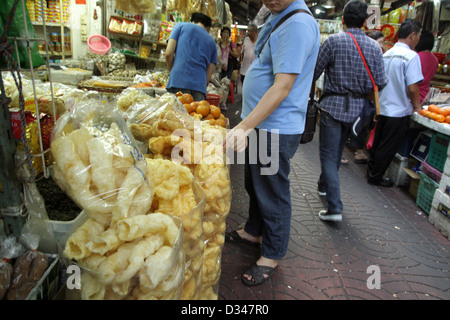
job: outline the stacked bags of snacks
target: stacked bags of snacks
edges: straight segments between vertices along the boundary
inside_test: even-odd
[[[182,224],[180,220],[160,212],[155,212],[151,210],[155,189],[146,161],[135,146],[131,135],[117,108],[95,99],[90,99],[75,105],[70,113],[64,114],[56,123],[51,144],[52,155],[54,159],[54,179],[63,190],[81,207],[89,213],[89,217],[81,226],[77,226],[63,241],[63,256],[81,268],[81,299],[179,299],[184,275],[184,257]]]
[[[205,204],[203,216],[204,245],[203,270],[203,278],[200,299],[217,299],[221,267],[221,255],[224,242],[225,220],[230,210],[231,198],[231,191],[229,169],[226,163],[222,145],[223,138],[226,133],[226,129],[220,126],[210,125],[208,121],[199,121],[189,116],[173,94],[165,94],[160,99],[166,103],[148,101],[130,106],[124,116],[129,122],[130,130],[137,140],[148,142],[150,157],[168,160],[182,165],[190,169],[195,180],[205,192]]]

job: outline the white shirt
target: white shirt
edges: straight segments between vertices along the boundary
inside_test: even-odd
[[[380,91],[380,114],[385,116],[394,117],[404,117],[412,114],[413,108],[412,103],[407,94],[407,87],[415,83],[421,82],[423,78],[421,67],[420,59],[417,53],[411,49],[407,44],[397,42],[394,46],[383,55],[385,70],[387,76],[389,80],[387,86]]]

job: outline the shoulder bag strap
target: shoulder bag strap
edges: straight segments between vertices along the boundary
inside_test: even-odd
[[[297,9],[290,12],[280,19],[280,20],[271,31],[271,32],[265,41],[262,47],[261,51],[262,53],[262,50],[269,39],[271,34],[284,22],[290,17],[295,14],[301,12],[306,13],[311,15],[311,13],[306,10],[302,9]]]
[[[378,88],[375,82],[368,66],[365,59],[363,54],[355,38],[350,32],[347,32],[353,39],[357,48],[362,59],[366,69],[372,82],[373,86],[374,93],[375,99],[376,111],[378,115],[380,113],[379,109],[378,92]]]

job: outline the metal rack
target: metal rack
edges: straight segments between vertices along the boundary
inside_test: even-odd
[[[0,210],[5,232],[8,234],[20,235],[22,227],[27,215],[25,207],[23,203],[22,187],[15,173],[15,163],[16,143],[12,134],[11,118],[9,113],[8,100],[5,93],[2,76],[0,73],[0,107],[2,116],[0,116],[0,140],[1,144],[0,161],[5,164],[0,169]],[[24,33],[24,37],[7,37],[3,47],[8,48],[8,42],[12,40],[14,43],[14,50],[17,56],[17,61],[16,70],[10,69],[11,73],[16,72],[18,90],[22,90],[20,72],[21,68],[20,64],[19,49],[18,42],[25,43],[27,50],[27,56],[30,66],[30,72],[33,89],[37,128],[38,128],[39,153],[32,155],[28,149],[25,132],[24,105],[23,95],[20,99],[20,104],[22,137],[21,140],[25,147],[28,165],[31,175],[30,179],[33,183],[37,177],[32,166],[32,158],[41,158],[42,165],[43,177],[48,178],[50,174],[45,159],[46,154],[50,149],[44,150],[40,121],[38,102],[36,93],[35,76],[32,59],[32,44],[39,41],[46,41],[45,39],[37,38],[31,38],[26,19],[27,8],[25,4],[25,0],[16,0],[9,18],[9,20],[13,20],[12,13],[13,15],[20,4],[23,12]],[[56,110],[54,100],[53,87],[49,57],[49,51],[47,46],[45,46],[45,56],[46,66],[48,73],[48,79],[50,83],[50,91],[52,99],[53,119],[56,123]],[[41,9],[44,15],[43,24],[44,35],[48,34],[45,21],[44,0],[40,0]]]

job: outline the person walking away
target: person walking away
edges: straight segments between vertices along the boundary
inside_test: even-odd
[[[380,113],[377,117],[377,121],[373,144],[372,148],[369,151],[369,160],[367,170],[367,175],[368,183],[373,185],[387,187],[393,186],[393,181],[383,177],[398,149],[408,130],[410,117],[413,112],[419,113],[421,109],[419,89],[419,84],[423,79],[419,55],[413,50],[419,41],[421,33],[421,25],[418,21],[407,19],[400,26],[398,30],[398,42],[389,50],[383,55],[384,65],[389,81],[386,87],[380,91]]]
[[[207,86],[214,71],[217,60],[217,51],[215,42],[209,33],[211,25],[211,18],[203,13],[193,13],[191,17],[191,22],[180,22],[175,25],[170,35],[167,45],[165,56],[167,67],[170,73],[166,88],[168,92],[175,93],[179,91],[191,94],[195,101],[206,100]]]
[[[320,119],[319,148],[321,167],[321,172],[318,182],[318,191],[320,196],[326,196],[327,204],[327,209],[319,211],[319,219],[326,221],[341,221],[343,208],[340,192],[339,168],[341,163],[342,153],[353,123],[361,112],[365,99],[373,90],[373,85],[360,54],[350,33],[354,36],[364,56],[376,84],[380,88],[386,85],[387,79],[384,69],[381,48],[376,41],[366,36],[361,28],[367,20],[367,4],[359,0],[354,0],[347,3],[344,8],[342,22],[345,31],[330,35],[321,46],[316,66],[314,79],[317,80],[325,70],[323,93],[320,100],[321,115]]]
[[[369,132],[369,128],[373,128],[373,120],[356,136],[351,134],[350,141],[350,145],[356,149],[353,161],[358,164],[367,164],[368,158],[364,148]],[[380,45],[384,42],[385,38],[384,34],[380,31],[376,30],[368,33],[367,32],[367,36],[377,41]],[[375,110],[374,102],[369,99],[365,99],[364,103],[368,103],[373,105],[373,109]]]
[[[241,66],[240,71],[241,81],[242,85],[244,82],[245,75],[250,65],[256,57],[254,51],[254,45],[257,39],[258,35],[258,29],[256,24],[249,24],[248,26],[247,37],[244,39],[242,48],[241,59]]]
[[[320,34],[317,23],[303,0],[263,0],[264,4],[271,12],[260,32],[255,45],[256,58],[247,71],[243,87],[243,97],[241,117],[242,121],[227,133],[223,147],[239,152],[245,151],[246,158],[245,167],[245,186],[250,198],[249,214],[244,228],[226,233],[226,241],[245,241],[261,245],[261,257],[240,277],[243,283],[250,286],[260,284],[268,280],[278,267],[278,260],[285,256],[290,238],[291,203],[289,173],[290,169],[290,160],[294,155],[299,145],[305,122],[310,89],[312,83],[315,65],[320,44]],[[280,20],[288,17],[275,31],[274,28]],[[305,11],[287,16],[297,8]],[[265,160],[270,153],[270,164]],[[258,143],[262,139],[266,140],[266,143]]]
[[[416,46],[415,50],[418,54],[420,59],[422,72],[424,79],[419,85],[420,101],[421,105],[430,90],[431,81],[434,77],[437,71],[439,62],[437,58],[431,51],[433,49],[434,45],[435,38],[432,32],[423,30],[420,37],[419,42]]]

